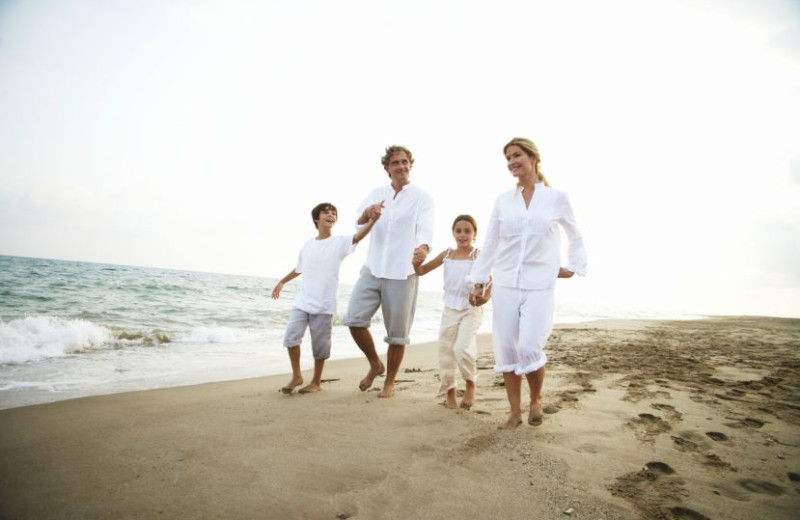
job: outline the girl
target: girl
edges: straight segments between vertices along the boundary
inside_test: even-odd
[[[423,275],[443,265],[444,297],[445,307],[443,311],[439,336],[440,370],[441,386],[439,392],[447,395],[446,406],[452,409],[457,408],[455,375],[457,368],[466,383],[466,389],[459,407],[469,410],[474,403],[477,374],[476,359],[477,352],[476,335],[482,321],[483,310],[480,306],[488,301],[491,295],[490,289],[474,297],[469,294],[473,286],[466,279],[478,254],[478,250],[473,245],[477,232],[477,224],[471,215],[458,215],[452,226],[452,233],[457,245],[456,249],[447,248],[429,262],[415,267],[417,275]]]

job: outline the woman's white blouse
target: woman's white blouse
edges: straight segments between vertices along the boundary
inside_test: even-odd
[[[476,261],[471,273],[466,279],[471,283],[487,283],[491,272],[494,284],[528,290],[548,289],[554,287],[560,267],[561,238],[559,227],[563,228],[568,239],[566,268],[579,275],[586,275],[587,255],[567,195],[563,192],[548,187],[541,183],[537,183],[531,201],[527,209],[520,188],[501,194],[495,201],[481,254]]]

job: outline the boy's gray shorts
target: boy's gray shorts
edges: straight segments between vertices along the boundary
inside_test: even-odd
[[[387,335],[384,339],[387,344],[406,345],[410,343],[410,331],[414,318],[418,289],[418,276],[414,273],[405,280],[396,280],[374,277],[366,266],[361,269],[359,278],[352,292],[345,321],[346,326],[369,328],[373,317],[380,306]]]
[[[330,357],[332,327],[332,315],[328,314],[310,314],[298,308],[292,308],[290,312],[289,318],[284,337],[284,347],[288,348],[300,345],[304,336],[307,326],[310,330],[313,356],[315,360],[324,360]]]

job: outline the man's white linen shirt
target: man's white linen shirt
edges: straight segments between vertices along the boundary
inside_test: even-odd
[[[398,280],[404,280],[415,272],[412,263],[413,251],[422,244],[431,247],[433,235],[433,199],[427,192],[411,184],[407,184],[397,193],[391,185],[376,188],[365,198],[359,207],[358,212],[359,218],[368,206],[383,201],[384,205],[381,216],[376,222],[370,233],[370,244],[365,265],[375,277]]]
[[[587,263],[587,254],[566,193],[548,187],[541,183],[536,183],[531,203],[526,207],[520,188],[501,194],[495,201],[481,254],[476,261],[471,274],[466,278],[473,283],[487,283],[491,271],[493,284],[527,290],[549,289],[555,286],[560,267],[561,237],[559,225],[563,228],[568,239],[568,260],[566,268],[579,275],[585,275]]]
[[[297,308],[310,314],[336,314],[337,292],[340,268],[343,259],[354,251],[353,236],[348,236],[333,236],[323,239],[312,238],[306,242],[299,252],[295,272],[302,274],[301,286],[292,305]]]

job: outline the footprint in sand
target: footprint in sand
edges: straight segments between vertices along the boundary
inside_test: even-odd
[[[724,425],[732,428],[749,428],[758,429],[764,426],[765,422],[758,419],[750,418],[745,418],[736,422],[728,423]]]
[[[787,475],[790,481],[795,482],[800,482],[800,474],[793,472],[787,472]]]
[[[721,459],[716,454],[708,452],[703,452],[704,447],[697,443],[703,440],[701,436],[694,432],[682,432],[680,436],[671,436],[675,448],[683,452],[694,454],[704,465],[721,469],[727,469],[736,472],[736,468]],[[693,437],[699,441],[697,442],[689,439],[688,437]]]
[[[661,403],[654,403],[650,405],[650,407],[663,412],[668,419],[675,420],[682,420],[683,414],[670,405]]]
[[[720,442],[728,441],[729,439],[724,433],[711,431],[713,432],[706,432],[706,436],[710,438],[715,441]]]
[[[665,475],[675,474],[675,470],[667,464],[663,462],[657,461],[645,463],[645,468],[653,473]]]
[[[708,516],[688,508],[680,506],[665,508],[662,509],[662,514],[665,520],[711,520]]]
[[[675,446],[679,451],[688,452],[698,452],[699,448],[697,444],[690,440],[682,437],[671,436]]]
[[[636,437],[641,441],[652,442],[656,436],[667,431],[671,430],[671,426],[665,421],[659,417],[648,413],[640,413],[637,418],[628,422],[629,426],[637,430]]]
[[[785,492],[782,487],[767,481],[752,479],[742,479],[737,481],[738,484],[747,490],[753,493],[770,495],[771,496],[779,496],[784,494]]]

